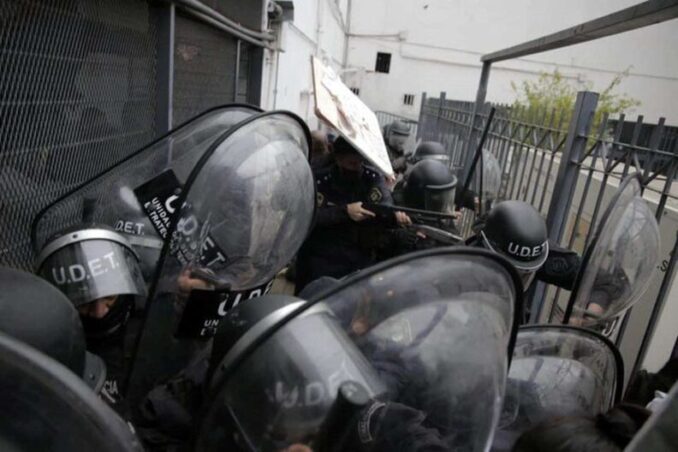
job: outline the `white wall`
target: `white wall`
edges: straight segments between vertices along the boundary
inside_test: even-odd
[[[312,130],[318,127],[318,122],[314,114],[311,62],[311,56],[315,55],[340,73],[344,64],[347,20],[347,0],[336,2],[332,0],[294,0],[294,21],[283,23],[278,43],[282,51],[278,52],[267,52],[267,68],[265,68],[265,82],[262,88],[262,107],[266,109],[284,109],[293,111],[306,120]],[[276,66],[276,53],[278,61]]]
[[[479,59],[481,55],[545,35],[637,3],[640,0],[573,0],[566,2],[559,0],[488,0],[481,2],[470,0],[353,0],[352,11],[348,65],[358,71],[346,78],[350,85],[360,88],[362,97],[371,108],[416,117],[421,91],[437,97],[440,91],[446,91],[448,99],[474,100],[481,68]],[[629,68],[630,74],[618,89],[642,101],[642,106],[637,110],[649,120],[654,120],[661,115],[666,116],[669,123],[678,124],[678,59],[674,50],[678,47],[678,19],[669,22],[584,44],[495,64],[492,71],[487,100],[498,102],[511,102],[515,99],[510,83],[536,78],[540,71],[551,72],[556,66],[566,75],[576,80],[581,73],[593,82],[595,88],[603,89],[617,73]],[[377,51],[392,52],[391,72],[387,74],[373,73]],[[417,94],[414,108],[404,106],[402,100],[405,93]]]
[[[310,57],[314,54],[343,74],[347,85],[360,89],[360,96],[371,108],[417,118],[423,91],[436,98],[441,91],[446,91],[448,99],[474,100],[480,73],[480,56],[575,25],[635,4],[641,0],[511,0],[339,0],[294,0],[295,20],[282,26],[279,44],[283,52],[267,52],[262,92],[262,106],[267,109],[275,108],[292,110],[304,118],[312,129],[319,127],[313,109]],[[575,82],[583,76],[594,83],[594,88],[603,89],[621,70],[631,70],[618,91],[627,93],[643,102],[637,112],[645,115],[646,121],[654,121],[660,116],[665,116],[669,124],[678,125],[678,19],[572,47],[493,64],[487,99],[496,102],[512,102],[515,98],[510,84],[536,78],[541,71],[551,72],[556,67]],[[676,338],[675,319],[678,312],[678,278],[676,278],[644,364],[655,371],[666,359]],[[672,220],[662,221],[662,238],[662,257],[669,252],[675,227],[675,210],[671,210]],[[377,51],[392,53],[390,74],[374,73]],[[650,303],[643,303],[634,315],[642,329],[646,323]],[[403,94],[416,95],[413,107],[403,105]],[[346,33],[349,22],[351,36],[345,53]]]

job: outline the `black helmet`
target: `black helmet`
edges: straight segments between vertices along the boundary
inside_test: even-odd
[[[404,201],[408,207],[425,210],[441,212],[452,212],[457,179],[445,164],[436,160],[423,160],[414,165],[407,178],[404,189]]]
[[[403,153],[405,143],[410,134],[410,126],[403,121],[397,120],[387,126],[385,139],[388,146],[393,150],[399,153]]]
[[[106,370],[102,360],[95,355],[86,352],[86,342],[77,311],[63,293],[40,277],[26,272],[7,268],[0,268],[0,331],[24,342],[59,362],[84,379],[87,384],[96,390],[100,389],[104,382]]]
[[[521,201],[505,201],[498,204],[490,211],[480,234],[484,246],[506,257],[520,272],[526,289],[535,273],[545,262],[549,251],[547,231],[545,221],[537,210],[529,204]]]
[[[405,136],[409,136],[410,132],[410,126],[406,122],[399,120],[395,120],[397,121],[392,122],[388,128],[389,134]]]
[[[248,331],[257,329],[269,324],[274,321],[280,320],[284,314],[289,313],[304,303],[300,299],[287,295],[269,294],[259,297],[255,300],[248,300],[238,305],[236,309],[232,309],[220,322],[213,341],[208,374],[210,379],[213,375],[216,380],[220,380],[223,369],[219,368],[221,361],[236,344]]]
[[[449,157],[445,148],[441,143],[432,141],[426,141],[419,144],[416,149],[412,158],[412,162],[415,163],[425,159],[431,159],[438,160],[446,164],[449,164]]]

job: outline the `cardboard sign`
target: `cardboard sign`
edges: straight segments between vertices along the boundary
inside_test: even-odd
[[[312,62],[316,115],[333,127],[346,139],[373,165],[386,176],[390,176],[394,174],[378,121],[375,114],[342,82],[337,74],[330,68],[324,65],[316,58],[312,56]]]
[[[228,311],[236,306],[242,301],[252,299],[264,295],[269,292],[273,284],[273,280],[266,284],[250,290],[229,292],[202,290],[195,290],[191,292],[175,335],[177,338],[208,339],[215,335],[221,318],[225,316]]]
[[[209,268],[215,268],[227,262],[227,256],[207,233],[209,225],[191,214],[190,205],[186,204],[183,208],[181,217],[178,221],[171,243],[170,252],[184,265],[197,262]],[[136,197],[154,228],[164,241],[167,237],[170,229],[172,216],[179,206],[178,202],[183,187],[174,173],[170,168],[134,190]],[[198,259],[197,253],[201,253]]]

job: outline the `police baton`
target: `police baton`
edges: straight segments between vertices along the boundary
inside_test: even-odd
[[[491,107],[482,135],[477,147],[474,158],[467,174],[462,193],[466,193],[469,189],[472,177],[479,160],[482,159],[482,150],[488,135],[490,126],[492,122],[496,109],[495,107]],[[482,212],[482,201],[483,181],[482,160],[481,162],[480,180],[479,183],[480,189],[478,194],[479,196],[479,211]]]

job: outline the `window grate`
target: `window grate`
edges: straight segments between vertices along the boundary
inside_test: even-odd
[[[405,94],[404,96],[403,103],[406,105],[413,105],[414,103],[414,101],[415,95],[411,94]]]

